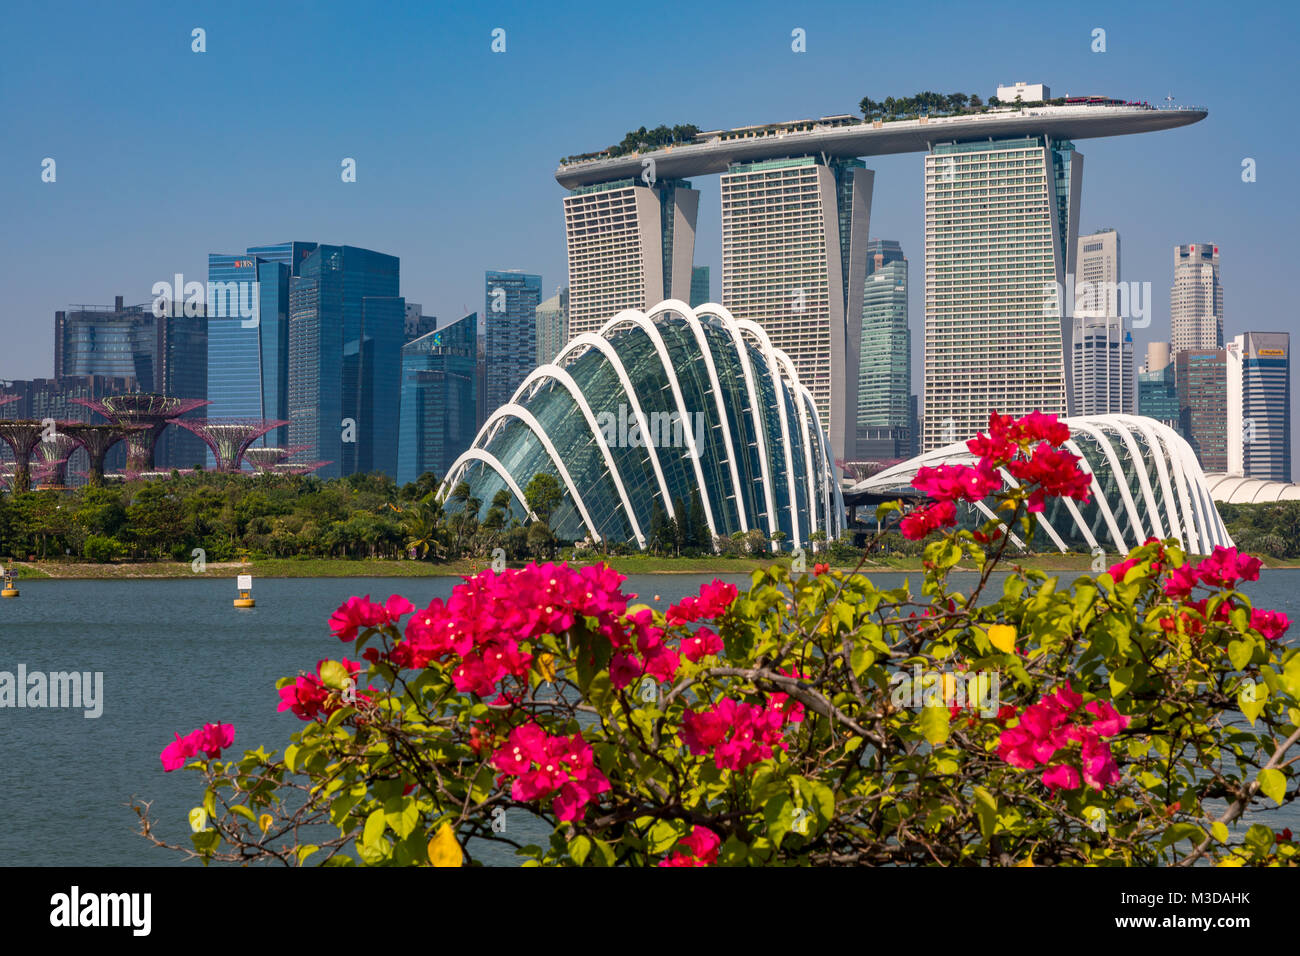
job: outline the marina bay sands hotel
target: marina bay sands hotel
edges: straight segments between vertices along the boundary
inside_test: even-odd
[[[1017,415],[1035,409],[1069,415],[1071,335],[1064,295],[1048,296],[1074,274],[1083,161],[1074,140],[1164,130],[1196,123],[1208,114],[1199,108],[1169,109],[1094,97],[1050,101],[1044,89],[1040,101],[943,116],[866,120],[845,116],[698,133],[693,142],[617,155],[610,151],[564,163],[554,175],[569,192],[564,199],[570,290],[570,337],[596,330],[622,309],[646,310],[667,298],[689,302],[699,196],[687,177],[721,174],[722,304],[735,318],[755,321],[792,360],[800,380],[812,393],[837,461],[855,458],[859,350],[874,174],[862,157],[924,151],[925,297],[923,452],[985,429],[990,408]]]

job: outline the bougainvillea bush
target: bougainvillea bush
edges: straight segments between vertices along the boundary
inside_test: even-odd
[[[1018,567],[999,577],[1011,533],[1023,534],[1052,497],[1088,501],[1090,480],[1063,446],[1069,431],[1051,416],[993,417],[988,432],[968,443],[979,464],[922,469],[915,484],[934,501],[901,516],[899,531],[926,543],[921,587],[881,588],[864,576],[817,567],[796,577],[780,566],[755,574],[747,593],[717,580],[661,614],[622,592],[623,577],[607,567],[547,564],[475,575],[423,609],[403,599],[350,598],[330,618],[336,649],[310,672],[280,681],[279,706],[304,722],[283,752],[228,755],[237,728],[210,723],[166,745],[162,768],[197,770],[207,786],[190,818],[192,846],[175,848],[207,861],[393,865],[477,864],[489,842],[512,848],[523,864],[676,866],[796,864],[1137,865],[1295,865],[1298,851],[1289,831],[1274,832],[1270,811],[1297,798],[1294,747],[1300,738],[1300,655],[1286,643],[1286,615],[1253,607],[1239,585],[1258,578],[1259,561],[1227,548],[1193,560],[1172,541],[1150,540],[1105,572],[1068,583]],[[959,531],[958,507],[979,500],[996,503],[998,520]],[[979,568],[978,582],[964,592],[949,582],[959,562]],[[163,846],[146,805],[138,805],[143,835]],[[520,820],[547,836],[528,844]]]

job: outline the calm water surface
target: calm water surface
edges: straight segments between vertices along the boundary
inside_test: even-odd
[[[180,856],[155,848],[135,834],[136,816],[127,806],[133,796],[152,801],[158,833],[169,841],[188,844],[187,812],[202,796],[195,773],[164,773],[157,755],[173,734],[216,720],[236,725],[235,750],[259,746],[278,751],[301,723],[289,713],[277,713],[276,678],[314,669],[316,660],[340,654],[340,643],[328,633],[327,617],[350,594],[370,594],[378,600],[399,592],[418,606],[448,595],[459,579],[262,579],[256,582],[256,609],[233,609],[234,580],[206,578],[189,580],[23,581],[20,599],[0,601],[0,670],[103,672],[103,714],[87,720],[81,710],[2,708],[0,717],[0,865],[174,865]],[[1256,606],[1282,610],[1300,620],[1300,570],[1267,571],[1247,589]],[[643,575],[630,578],[624,589],[663,609],[714,576]],[[1289,826],[1300,831],[1300,809],[1268,816]],[[872,574],[884,586],[906,575]],[[975,575],[953,575],[956,586],[969,586]],[[749,575],[722,575],[744,589]],[[507,854],[492,853],[493,862],[512,862]]]

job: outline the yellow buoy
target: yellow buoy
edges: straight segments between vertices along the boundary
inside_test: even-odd
[[[6,587],[0,591],[0,598],[16,598],[21,594],[17,588],[10,587]]]
[[[232,601],[235,608],[251,608],[255,607],[255,601],[251,596],[251,591],[240,591],[240,597]]]
[[[237,576],[237,588],[239,592],[239,597],[235,599],[233,603],[235,608],[251,608],[255,607],[255,602],[251,595],[252,581],[252,576],[242,574]]]
[[[3,589],[0,589],[0,598],[15,598],[19,597],[20,593],[17,587],[17,574],[12,570],[4,570],[0,572],[3,578]]]

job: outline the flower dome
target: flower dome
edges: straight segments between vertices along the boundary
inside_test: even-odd
[[[579,334],[549,363],[530,373],[508,402],[490,415],[469,450],[453,463],[440,490],[444,497],[463,480],[484,513],[499,490],[508,491],[514,517],[528,516],[523,492],[535,473],[554,475],[564,496],[551,518],[551,527],[561,539],[635,543],[645,549],[656,505],[671,519],[697,494],[710,534],[724,537],[756,530],[792,546],[805,546],[816,531],[834,540],[844,528],[844,504],[833,476],[828,442],[809,391],[800,384],[791,359],[773,346],[762,328],[711,303],[694,309],[677,300],[667,300],[646,313],[625,309],[596,332]]]

